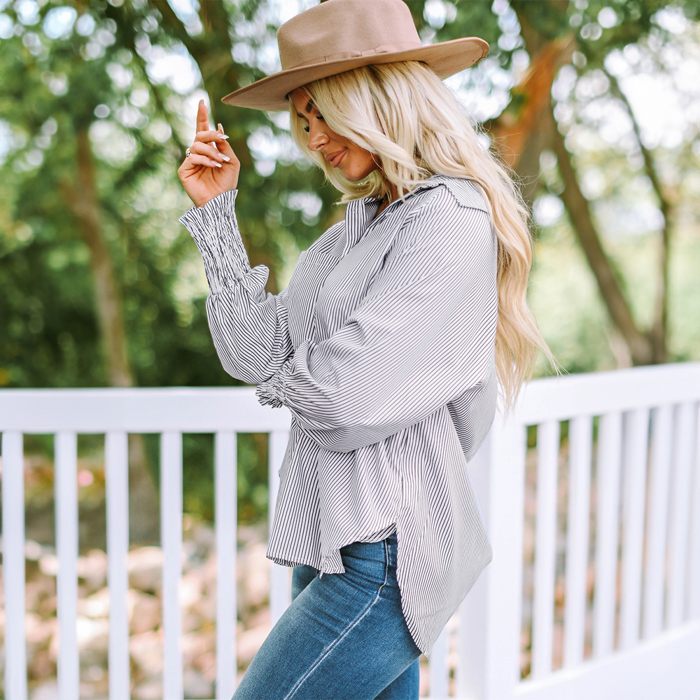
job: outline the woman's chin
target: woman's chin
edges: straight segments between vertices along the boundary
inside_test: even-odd
[[[351,171],[347,172],[341,170],[341,172],[345,178],[349,181],[353,183],[357,183],[365,180],[368,178],[372,171],[368,172],[363,172],[359,173]]]

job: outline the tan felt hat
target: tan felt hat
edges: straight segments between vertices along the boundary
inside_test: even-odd
[[[442,79],[475,64],[487,55],[490,45],[479,37],[466,37],[425,46],[421,42],[409,9],[403,0],[326,0],[292,18],[280,26],[277,35],[282,71],[257,81],[225,96],[221,101],[226,104],[270,111],[282,111],[290,108],[286,95],[295,89],[315,80],[366,65],[412,60],[423,61]]]

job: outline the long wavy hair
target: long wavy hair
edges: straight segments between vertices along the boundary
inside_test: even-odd
[[[417,60],[366,66],[314,81],[303,87],[331,129],[372,153],[379,167],[359,183],[350,181],[328,163],[321,153],[308,148],[304,121],[299,117],[290,98],[291,133],[299,148],[324,171],[326,178],[344,195],[339,203],[367,197],[390,198],[392,183],[401,198],[433,174],[442,174],[472,179],[483,189],[498,239],[497,285],[498,289],[498,319],[495,343],[496,367],[506,414],[515,405],[524,380],[530,381],[539,347],[559,375],[560,366],[540,333],[526,298],[532,255],[529,212],[516,183],[516,174],[479,140],[479,130],[451,91],[430,68]]]

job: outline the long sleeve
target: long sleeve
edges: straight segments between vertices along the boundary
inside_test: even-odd
[[[264,264],[251,268],[238,228],[235,212],[235,202],[238,190],[228,190],[212,199],[202,207],[192,207],[179,220],[190,232],[202,255],[210,291],[206,304],[209,326],[218,355],[225,370],[232,376],[250,384],[257,384],[274,375],[293,352],[287,321],[286,290],[277,295],[264,292],[270,270]]]
[[[287,407],[297,419],[300,429],[327,451],[348,452],[379,441],[422,420],[485,379],[493,361],[497,315],[497,247],[489,215],[482,210],[461,205],[442,187],[438,196],[432,198],[409,224],[412,228],[403,245],[391,251],[362,302],[337,332],[317,344],[308,340],[302,343],[277,373],[255,391],[262,404]]]

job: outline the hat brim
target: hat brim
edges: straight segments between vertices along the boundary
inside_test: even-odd
[[[414,60],[423,61],[442,79],[446,78],[476,64],[488,54],[489,46],[486,41],[478,37],[465,37],[413,49],[347,58],[294,68],[276,73],[237,90],[223,97],[221,101],[225,104],[268,111],[286,111],[290,107],[286,95],[295,89],[315,80],[367,65]]]

